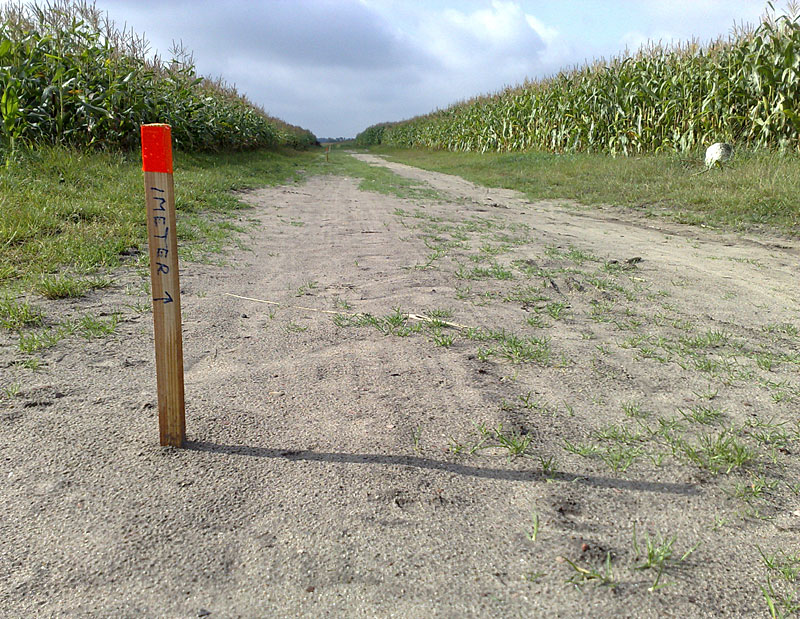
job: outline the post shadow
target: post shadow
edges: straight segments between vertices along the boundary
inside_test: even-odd
[[[366,454],[352,454],[337,452],[321,452],[310,450],[290,450],[240,445],[229,445],[206,441],[186,441],[185,446],[186,450],[239,456],[345,464],[365,464],[395,466],[409,466],[418,468],[486,479],[529,482],[534,481],[555,480],[573,483],[579,483],[590,487],[685,495],[700,495],[700,490],[693,484],[616,479],[599,476],[570,474],[565,472],[556,472],[548,473],[538,469],[525,469],[517,470],[474,466],[408,455]]]

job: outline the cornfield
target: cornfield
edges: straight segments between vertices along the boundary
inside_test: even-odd
[[[582,151],[629,155],[667,150],[686,151],[717,141],[733,142],[738,146],[799,149],[800,111],[800,14],[796,3],[789,3],[787,14],[774,18],[774,11],[766,15],[757,27],[738,28],[730,38],[702,46],[695,41],[674,46],[654,45],[625,56],[563,72],[551,78],[508,89],[493,96],[483,96],[405,121],[372,126],[357,136],[357,143],[483,152],[492,151],[541,150],[556,152]]]
[[[0,150],[10,153],[19,144],[63,144],[79,148],[87,147],[129,149],[137,147],[139,126],[144,123],[163,122],[171,125],[176,146],[188,150],[235,150],[279,146],[306,147],[316,142],[316,138],[308,131],[271,117],[223,82],[206,79],[196,74],[192,57],[182,49],[172,49],[173,58],[168,62],[148,55],[148,45],[143,38],[130,31],[120,31],[108,17],[88,2],[59,0],[45,5],[8,4],[0,7],[0,112],[2,118]]]

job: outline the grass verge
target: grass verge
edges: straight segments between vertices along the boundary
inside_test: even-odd
[[[414,200],[438,200],[442,197],[437,191],[425,183],[398,175],[382,166],[372,166],[344,153],[334,150],[330,155],[330,165],[324,168],[325,172],[361,179],[358,189]]]
[[[141,166],[138,154],[88,153],[57,147],[45,147],[23,154],[5,170],[0,180],[0,289],[19,284],[26,290],[37,290],[47,296],[70,296],[80,284],[69,285],[65,273],[73,277],[119,266],[122,255],[147,251]],[[175,152],[175,176],[179,239],[190,246],[204,244],[210,238],[217,247],[235,231],[227,216],[243,206],[230,191],[297,180],[308,167],[316,165],[320,154],[313,152],[263,151],[199,155]]]
[[[617,158],[599,154],[555,154],[539,152],[515,153],[472,153],[390,148],[381,146],[369,149],[373,153],[387,155],[389,159],[426,169],[456,175],[485,186],[513,189],[524,193],[531,199],[569,199],[588,205],[611,205],[627,207],[647,216],[658,216],[684,223],[742,230],[766,226],[775,228],[786,234],[797,235],[797,225],[800,220],[800,204],[796,198],[800,193],[800,157],[795,154],[782,155],[770,152],[737,152],[732,162],[724,168],[702,173],[702,162],[699,155],[694,158],[669,154]]]

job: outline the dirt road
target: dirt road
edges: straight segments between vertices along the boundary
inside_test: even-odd
[[[796,242],[721,234],[567,204],[531,203],[509,191],[480,188],[460,179],[358,156],[437,190],[436,198],[413,200],[360,191],[356,180],[339,176],[312,177],[305,184],[259,190],[245,196],[256,224],[224,265],[182,264],[188,449],[158,448],[150,317],[136,272],[122,273],[120,285],[78,301],[38,302],[53,320],[71,314],[122,315],[115,335],[100,339],[67,338],[40,354],[45,365],[35,370],[20,365],[16,334],[1,335],[5,396],[0,396],[3,516],[0,520],[0,616],[225,617],[563,617],[768,616],[764,589],[777,605],[798,583],[765,566],[800,565],[800,473],[798,249]]]

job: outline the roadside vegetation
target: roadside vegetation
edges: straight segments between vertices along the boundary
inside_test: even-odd
[[[557,154],[542,152],[510,153],[470,153],[408,149],[382,146],[370,148],[371,152],[384,155],[393,160],[426,169],[461,176],[480,185],[518,190],[532,200],[563,199],[577,202],[584,206],[622,207],[647,217],[664,217],[681,223],[739,230],[752,229],[769,229],[793,236],[798,234],[800,219],[800,156],[795,153],[778,153],[766,150],[737,153],[732,161],[723,168],[699,174],[703,170],[701,155],[665,153],[626,157],[610,157],[604,154],[582,153]]]
[[[125,265],[139,273],[141,284],[128,292],[141,298],[124,311],[133,314],[150,311],[146,223],[144,219],[141,161],[135,154],[83,152],[61,147],[43,147],[26,153],[0,175],[0,328],[18,334],[19,363],[38,365],[36,354],[69,336],[97,337],[112,334],[121,317],[114,315],[104,319],[82,311],[64,313],[67,306],[45,306],[47,300],[76,299],[99,289],[117,286],[115,268]],[[219,154],[175,152],[176,200],[180,257],[185,261],[223,261],[226,249],[236,242],[234,236],[251,225],[241,211],[245,208],[232,191],[280,183],[300,182],[321,157],[318,153],[284,149],[280,151],[260,150]]]
[[[247,149],[284,146],[307,147],[317,142],[312,133],[271,117],[222,80],[212,80],[196,75],[191,53],[179,47],[172,49],[172,57],[168,62],[150,53],[146,40],[129,30],[119,30],[111,19],[92,4],[84,1],[56,0],[45,5],[8,3],[0,7],[0,76],[2,128],[0,146],[6,160],[22,145],[33,147],[49,144],[98,149],[135,149],[138,145],[140,124],[157,122],[170,123],[176,147],[187,150]]]
[[[800,160],[797,103],[800,99],[800,5],[788,2],[786,15],[766,14],[758,26],[741,26],[729,37],[704,46],[694,42],[673,47],[651,46],[629,55],[562,72],[552,78],[527,83],[490,96],[478,97],[410,120],[373,125],[357,136],[354,144],[397,161],[431,170],[458,175],[482,185],[518,190],[532,200],[563,199],[587,206],[624,207],[646,217],[664,217],[683,223],[740,230],[764,228],[795,236],[800,218]],[[703,150],[717,140],[734,144],[734,159],[721,169],[704,169]]]
[[[99,270],[117,267],[122,261],[146,252],[146,223],[142,215],[143,203],[141,163],[137,154],[84,152],[60,147],[42,147],[26,153],[0,177],[0,287],[16,283],[26,288],[39,290],[46,296],[62,296],[44,283],[86,277]],[[300,151],[286,150],[212,154],[175,152],[176,206],[179,214],[178,233],[187,252],[193,243],[209,247],[232,232],[231,223],[220,219],[219,215],[243,207],[230,191],[290,181],[297,178],[304,167],[319,158],[317,154]],[[217,214],[213,221],[207,216]]]
[[[129,30],[122,30],[92,3],[79,0],[57,0],[43,4],[8,3],[0,7],[0,174],[0,327],[20,333],[19,350],[29,354],[57,343],[63,336],[113,333],[118,316],[96,322],[92,315],[48,317],[37,305],[45,300],[74,299],[115,284],[113,269],[125,263],[146,272],[147,257],[139,135],[140,124],[159,122],[171,124],[175,155],[176,202],[182,259],[207,259],[232,242],[232,234],[242,230],[242,218],[229,216],[242,206],[231,191],[298,180],[320,157],[307,149],[317,143],[314,134],[270,116],[221,80],[197,76],[191,54],[179,46],[172,50],[168,62],[150,53],[146,39]],[[150,307],[140,303],[137,312]]]
[[[316,156],[301,151],[317,142],[310,132],[271,117],[220,80],[209,80],[196,74],[190,52],[175,48],[169,62],[151,54],[146,41],[134,32],[120,29],[91,2],[58,0],[44,4],[10,3],[0,7],[0,156],[5,168],[0,183],[0,290],[32,290],[48,298],[75,297],[99,286],[85,277],[119,265],[121,259],[140,255],[145,238],[139,153],[139,125],[152,122],[170,123],[175,147],[176,205],[180,215],[179,236],[213,250],[231,231],[231,223],[203,216],[240,207],[230,190],[287,181]]]
[[[630,155],[652,152],[686,152],[720,141],[731,142],[737,147],[797,150],[800,119],[796,105],[800,99],[800,73],[796,70],[800,51],[800,6],[789,2],[786,15],[767,14],[758,26],[738,27],[730,38],[703,45],[695,41],[677,46],[650,46],[637,52],[560,73],[550,78],[513,87],[494,95],[478,97],[410,120],[374,125],[358,135],[356,141],[359,146],[382,145],[479,152],[505,152],[509,151],[588,152]]]

